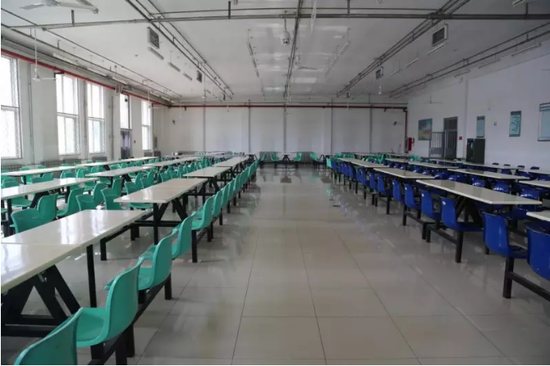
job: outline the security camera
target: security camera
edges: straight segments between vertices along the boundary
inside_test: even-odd
[[[285,29],[281,35],[281,44],[285,46],[287,46],[290,44],[291,38],[290,33],[286,30]]]

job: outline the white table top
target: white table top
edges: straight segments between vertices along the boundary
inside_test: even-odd
[[[391,162],[400,163],[408,163],[408,160],[404,159],[390,158],[386,158],[388,159],[384,159]]]
[[[1,292],[3,293],[20,284],[26,280],[63,260],[70,255],[75,254],[83,250],[82,248],[74,246],[46,245],[33,245],[7,244],[1,243],[0,249],[1,287]]]
[[[67,170],[71,170],[75,168],[74,166],[57,166],[59,167],[43,168],[34,169],[19,171],[15,171],[3,173],[0,175],[5,176],[18,177],[30,175],[44,174],[45,173],[55,172]]]
[[[138,210],[85,210],[63,218],[20,233],[2,239],[2,246],[5,244],[20,244],[40,246],[42,245],[55,246],[75,246],[84,247],[97,242],[101,239],[116,232],[123,227],[135,221],[146,213]]]
[[[86,163],[78,164],[74,166],[74,168],[93,167],[110,165],[120,163],[117,161],[97,161],[99,162]]]
[[[140,167],[131,167],[119,169],[114,169],[106,171],[94,173],[87,174],[87,176],[92,177],[110,177],[108,178],[116,177],[132,173],[134,173],[150,169],[152,167],[142,166]]]
[[[550,210],[544,210],[546,211],[534,212],[528,212],[527,215],[528,216],[535,218],[539,220],[550,222]]]
[[[197,170],[193,172],[182,175],[185,177],[211,178],[213,178],[220,174],[221,174],[231,169],[228,167],[208,167],[206,168]]]
[[[524,181],[520,182],[520,183],[529,185],[542,188],[549,188],[550,190],[550,181],[533,180],[531,181]]]
[[[462,161],[456,161],[447,159],[435,158],[428,158],[428,160],[432,161],[448,163],[453,164],[458,164],[465,163]]]
[[[366,168],[382,168],[386,167],[384,165],[375,163],[367,162],[358,159],[346,158],[341,158],[340,160],[359,166]]]
[[[454,172],[459,173],[479,176],[489,178],[503,180],[529,180],[529,178],[515,175],[506,174],[490,172],[476,170],[464,169],[449,169],[450,172]]]
[[[118,163],[125,162],[132,162],[148,160],[157,158],[153,156],[152,156],[151,157],[147,157],[131,158],[119,160]]]
[[[145,164],[145,166],[154,167],[162,167],[189,162],[192,161],[199,159],[199,157],[183,157],[185,158],[180,158],[174,159],[170,161],[166,161],[162,162]]]
[[[418,181],[418,182],[434,188],[437,188],[448,192],[492,205],[541,205],[542,202],[508,194],[466,184],[453,181],[443,180],[432,180],[430,181]]]
[[[394,176],[403,179],[407,179],[428,180],[432,180],[434,176],[415,173],[410,171],[393,168],[374,168],[375,171]]]
[[[25,185],[21,185],[16,187],[2,188],[0,194],[2,200],[14,198],[31,194],[54,190],[65,187],[70,186],[77,185],[91,181],[97,180],[97,178],[64,178],[62,179],[55,179],[51,181],[39,183]]]
[[[163,204],[168,203],[184,194],[189,189],[172,186],[174,187],[159,187],[156,185],[135,192],[128,195],[123,196],[114,200],[114,202],[121,203],[140,203]]]
[[[225,161],[214,164],[213,167],[234,167],[248,160],[248,158],[244,157],[235,157]]]
[[[486,164],[481,164],[468,162],[464,161],[459,163],[462,164],[466,166],[472,166],[488,168],[495,169],[500,169],[505,168],[502,166],[498,165]],[[505,167],[506,168],[511,169],[511,167]]]
[[[524,169],[517,169],[528,173],[535,174],[550,175],[550,170],[542,170]]]
[[[449,168],[441,165],[440,165],[422,162],[414,161],[409,161],[408,164],[413,165],[425,167],[435,169],[447,169]]]
[[[151,187],[162,188],[179,188],[185,191],[183,192],[191,190],[198,186],[207,182],[207,179],[201,178],[176,178],[168,181],[157,184]]]

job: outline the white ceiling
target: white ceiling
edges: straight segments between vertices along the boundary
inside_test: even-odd
[[[224,20],[163,23],[168,31],[190,50],[190,44],[198,53],[191,51],[194,57],[204,59],[221,80],[227,84],[237,99],[264,97],[268,100],[281,99],[284,89],[291,47],[281,45],[280,37],[284,27],[282,19],[258,20]],[[291,85],[291,97],[332,98],[353,78],[403,37],[422,21],[418,19],[316,19],[300,19],[297,58]],[[221,98],[222,92],[206,78],[204,83],[189,80],[168,65],[168,60],[195,78],[197,68],[162,36],[159,52],[164,56],[163,62],[148,50],[146,23],[66,28],[37,32],[37,39],[113,72],[128,78],[176,99],[200,98],[207,88],[207,98]],[[385,72],[382,88],[385,93],[549,21],[462,21],[452,20],[446,22],[450,30],[446,47],[429,56],[431,33],[425,34],[384,64]],[[2,0],[2,24],[9,26],[61,23],[70,23],[70,10],[58,7],[47,7],[23,11],[21,7],[41,0]],[[100,9],[98,14],[80,10],[75,12],[75,22],[141,19],[140,15],[124,0],[89,0]],[[351,7],[385,8],[381,12],[429,13],[445,4],[447,0],[351,0]],[[155,7],[164,12],[216,9],[227,9],[227,0],[139,0],[151,13],[156,13]],[[512,0],[471,0],[457,14],[522,14],[525,7],[512,8]],[[240,0],[233,7],[233,15],[252,15],[258,11],[238,11],[243,8],[285,7],[295,9],[298,0]],[[378,92],[379,85],[371,74],[352,89],[352,95]],[[550,0],[531,0],[530,13],[550,13]],[[347,2],[340,0],[317,0],[317,7],[343,7]],[[349,38],[349,46],[327,75],[327,66]],[[225,12],[196,12],[165,15],[169,17],[183,16],[226,15]],[[252,45],[260,79],[256,75],[247,42]],[[296,21],[288,19],[287,30],[292,33]],[[421,60],[408,68],[404,66],[417,57]],[[3,36],[13,38],[14,34],[3,28]],[[304,0],[304,7],[311,7],[314,0]],[[394,10],[398,8],[420,8],[425,10]],[[25,34],[31,34],[29,29],[18,29]],[[402,70],[389,78],[398,68]]]

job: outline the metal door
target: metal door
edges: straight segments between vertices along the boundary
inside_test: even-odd
[[[444,118],[444,144],[443,159],[455,159],[457,156],[457,142],[458,134],[457,130],[458,118],[456,117]]]

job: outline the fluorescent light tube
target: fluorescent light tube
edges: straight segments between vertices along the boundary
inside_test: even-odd
[[[118,78],[113,76],[112,79],[116,81],[125,85],[128,85],[128,83]]]
[[[409,67],[419,61],[419,58],[418,57],[416,58],[407,64],[406,67]]]
[[[346,42],[342,47],[338,53],[338,56],[341,56],[348,48],[350,44],[349,40],[348,42],[347,40]]]
[[[53,56],[58,59],[69,63],[75,65],[77,65],[77,62],[66,57],[59,55],[55,53],[53,53]]]
[[[442,48],[446,46],[446,42],[444,43],[443,43],[435,47],[429,51],[428,51],[427,55],[431,55],[431,54],[436,52]]]
[[[189,81],[193,81],[193,78],[189,75],[185,73],[183,73],[184,77],[186,77]]]
[[[397,74],[401,71],[401,69],[397,69],[397,70],[390,74],[388,77],[391,77]]]
[[[167,64],[174,69],[179,72],[181,72],[181,69],[172,63],[170,62]]]
[[[516,51],[510,55],[513,56],[511,57],[515,57],[517,55],[524,53],[533,49],[541,47],[541,43],[537,43],[535,44],[534,44],[521,50]]]
[[[251,45],[248,41],[247,44],[250,56],[253,56],[253,50]]]
[[[104,73],[96,70],[93,70],[87,69],[93,72],[102,76],[107,77],[107,74]]]
[[[496,59],[491,60],[487,62],[483,63],[477,67],[480,69],[490,65],[496,63],[500,61],[500,58],[496,58]]]
[[[161,54],[151,47],[148,47],[148,50],[160,59],[163,60],[164,60],[164,56],[161,55]]]
[[[454,75],[454,77],[458,77],[469,73],[472,71],[469,69],[465,69],[467,70],[463,70]]]

